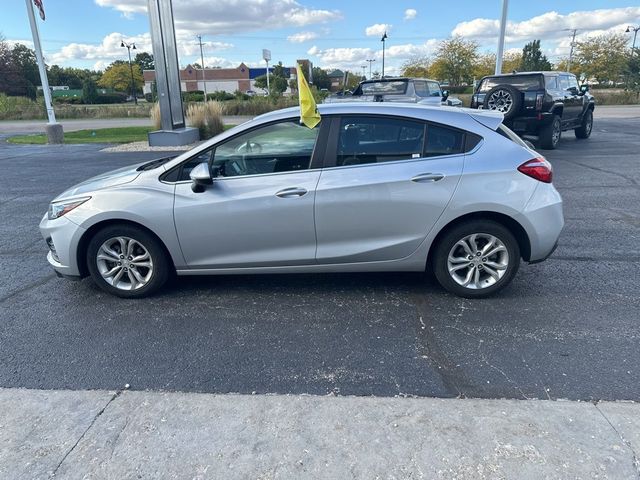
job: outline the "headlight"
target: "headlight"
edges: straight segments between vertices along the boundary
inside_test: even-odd
[[[81,198],[75,199],[74,200],[51,203],[48,210],[48,219],[51,220],[56,219],[66,214],[77,207],[90,199],[92,197],[85,197]]]

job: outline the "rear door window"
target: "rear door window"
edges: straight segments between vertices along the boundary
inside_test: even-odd
[[[464,152],[464,132],[446,126],[434,124],[429,124],[427,128],[427,139],[425,147],[425,156],[429,157],[436,156],[457,154]]]
[[[336,166],[346,166],[364,164],[377,163],[422,157],[424,140],[425,124],[421,122],[407,119],[378,116],[347,116],[340,119],[336,159]]]

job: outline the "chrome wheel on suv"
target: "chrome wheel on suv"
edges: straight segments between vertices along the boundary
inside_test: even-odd
[[[506,90],[501,89],[494,92],[490,95],[488,100],[487,105],[490,110],[496,110],[505,113],[509,112],[513,105],[513,98],[510,92]]]

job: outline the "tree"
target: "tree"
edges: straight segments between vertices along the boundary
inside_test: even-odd
[[[551,65],[546,56],[542,52],[540,48],[540,40],[538,39],[528,43],[523,47],[522,54],[522,59],[519,71],[541,71],[551,70]]]
[[[477,60],[474,66],[473,73],[476,80],[478,80],[485,76],[492,75],[495,73],[496,57],[496,53],[486,53],[478,56]],[[520,52],[506,52],[503,56],[502,72],[511,72],[515,70],[519,70],[522,59],[522,56]]]
[[[98,93],[95,81],[89,78],[83,82],[82,95],[82,102],[86,104],[93,104],[97,102]]]
[[[279,96],[287,89],[289,76],[290,76],[283,66],[282,62],[278,62],[273,68],[272,73],[269,74],[269,84],[270,90],[269,94],[274,97]],[[255,78],[255,86],[259,88],[266,89],[267,85],[267,75],[263,75]]]
[[[319,90],[324,89],[329,89],[331,85],[331,81],[328,76],[328,73],[324,70],[318,67],[313,67],[312,69],[313,79],[313,83]],[[306,79],[307,73],[303,71]]]
[[[628,66],[629,54],[629,50],[627,47],[627,37],[623,34],[612,33],[590,37],[577,43],[572,64],[572,69],[574,73],[584,74],[589,79],[594,79],[600,83],[616,83],[621,81]]]
[[[416,56],[412,57],[408,60],[402,65],[402,76],[411,77],[420,77],[425,78],[429,76],[429,68],[431,64],[431,59],[426,55],[424,56]]]
[[[109,65],[98,82],[99,87],[112,88],[117,91],[124,92],[130,92],[131,88],[131,71],[128,63],[121,61],[116,61]],[[142,87],[144,80],[139,64],[132,64],[134,80],[134,87],[137,91]]]
[[[154,58],[153,55],[146,52],[137,53],[133,61],[140,66],[141,70],[154,70],[155,68]]]
[[[474,41],[465,40],[459,36],[454,36],[453,38],[440,42],[435,55],[435,59],[429,70],[430,76],[442,81],[448,80],[451,85],[459,85],[465,82],[470,83],[473,76],[473,70],[478,58],[478,44]]]

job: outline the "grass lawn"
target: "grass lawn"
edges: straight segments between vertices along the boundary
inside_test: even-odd
[[[64,133],[64,143],[74,144],[83,143],[126,143],[140,141],[146,141],[148,132],[155,129],[152,127],[131,126],[133,127],[128,127],[97,129],[82,130]],[[47,144],[47,138],[45,134],[34,134],[30,135],[14,136],[7,139],[8,143],[21,144]]]
[[[147,134],[156,128],[150,127],[131,126],[127,127],[96,129],[82,130],[64,133],[64,143],[69,144],[100,143],[126,143],[144,141],[148,140]],[[47,138],[45,134],[32,134],[9,137],[7,141],[14,144],[47,144]],[[224,125],[224,129],[228,130],[236,125]]]

